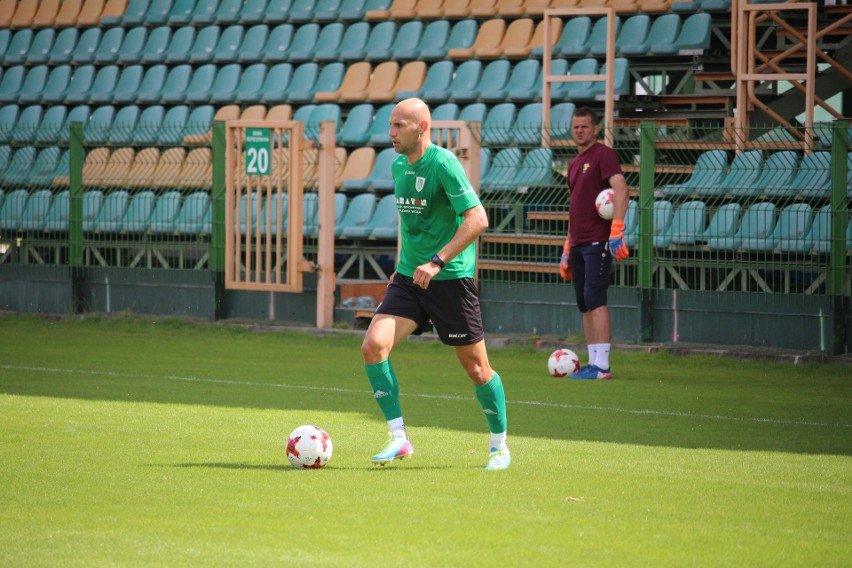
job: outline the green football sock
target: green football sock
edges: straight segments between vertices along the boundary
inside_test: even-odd
[[[389,358],[378,363],[365,365],[365,370],[373,391],[376,400],[387,421],[400,418],[402,414],[399,396],[399,387],[397,378],[390,363]]]
[[[501,433],[507,431],[507,416],[504,390],[500,376],[495,372],[491,380],[483,385],[475,385],[476,396],[482,408],[489,426],[490,432],[495,433]]]

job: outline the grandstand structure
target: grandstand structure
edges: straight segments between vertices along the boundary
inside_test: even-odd
[[[130,311],[323,322],[351,322],[355,314],[339,307],[359,289],[377,297],[397,258],[397,222],[389,163],[396,157],[386,130],[394,103],[415,95],[430,104],[436,124],[433,140],[456,150],[480,194],[491,224],[479,243],[478,278],[489,331],[566,335],[581,328],[571,293],[558,276],[558,255],[567,230],[568,199],[563,171],[576,152],[570,138],[571,115],[578,106],[592,106],[604,115],[604,140],[618,152],[632,192],[625,228],[632,257],[617,266],[611,290],[615,337],[641,341],[691,341],[797,346],[844,353],[852,346],[852,226],[849,209],[852,184],[852,7],[840,3],[724,0],[0,0],[0,309],[55,312]],[[271,162],[260,178],[227,136],[239,124],[270,130]],[[299,294],[231,288],[225,269],[265,276],[298,265]]]

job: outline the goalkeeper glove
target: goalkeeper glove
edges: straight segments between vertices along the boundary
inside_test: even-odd
[[[560,266],[560,274],[563,279],[569,282],[573,279],[573,274],[570,257],[570,243],[569,239],[566,239],[561,257]]]
[[[611,224],[611,231],[609,239],[609,245],[610,251],[616,260],[621,261],[625,259],[629,256],[629,251],[624,238],[624,221],[621,219],[614,219]]]

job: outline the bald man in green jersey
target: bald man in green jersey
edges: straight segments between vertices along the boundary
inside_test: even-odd
[[[505,397],[501,378],[490,366],[485,345],[478,293],[473,279],[476,259],[475,240],[488,226],[486,214],[457,157],[451,152],[431,143],[431,112],[422,100],[412,98],[399,102],[391,113],[389,134],[398,157],[393,163],[394,192],[400,217],[401,254],[382,301],[377,308],[362,345],[366,373],[375,397],[391,431],[390,438],[384,449],[372,458],[372,462],[383,465],[412,455],[414,451],[406,431],[399,398],[399,385],[389,358],[393,348],[412,334],[419,334],[433,325],[443,343],[453,347],[462,366],[474,383],[476,396],[481,406],[490,430],[488,470],[506,470],[511,460],[506,438],[507,424]]]

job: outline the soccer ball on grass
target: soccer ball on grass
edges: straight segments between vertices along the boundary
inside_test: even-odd
[[[580,362],[576,353],[569,349],[565,348],[561,348],[553,352],[548,359],[548,368],[551,375],[555,377],[566,377],[578,371],[580,367]]]
[[[322,429],[313,425],[303,425],[292,431],[288,437],[286,448],[286,454],[288,459],[293,466],[300,469],[316,469],[323,468],[331,458],[333,450],[333,445],[330,436]]]

